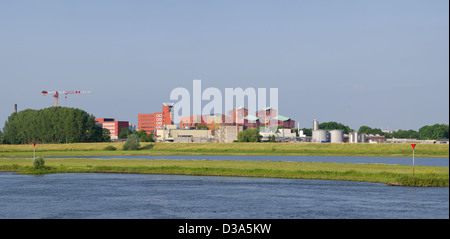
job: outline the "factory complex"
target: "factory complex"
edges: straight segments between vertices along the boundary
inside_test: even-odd
[[[248,110],[244,107],[238,107],[231,110],[225,114],[205,115],[193,115],[180,117],[180,122],[173,122],[174,116],[173,107],[174,103],[163,103],[161,112],[138,114],[138,121],[137,130],[144,130],[147,134],[152,135],[155,141],[160,142],[221,142],[230,143],[236,141],[239,133],[247,129],[259,129],[262,141],[291,142],[335,143],[381,143],[386,142],[385,136],[360,134],[357,132],[351,132],[345,135],[343,130],[327,130],[319,129],[319,124],[318,120],[314,119],[313,124],[312,136],[305,135],[301,129],[295,130],[295,122],[292,118],[284,116],[278,114],[277,110],[270,107],[266,107],[257,111],[254,115],[250,115]],[[108,129],[112,140],[119,140],[119,135],[124,127],[132,131],[136,130],[136,126],[131,124],[127,121],[117,121],[112,118],[96,118],[96,123],[102,127]]]
[[[148,134],[152,134],[156,137],[156,141],[165,142],[232,142],[237,140],[238,133],[247,129],[258,128],[263,132],[268,133],[262,133],[263,139],[277,134],[277,130],[284,133],[291,139],[295,138],[295,121],[288,117],[278,115],[276,110],[269,107],[259,110],[255,116],[249,114],[248,109],[242,107],[238,107],[231,110],[226,114],[204,115],[193,115],[180,117],[179,128],[173,120],[173,103],[163,103],[162,112],[150,114],[138,114],[138,130],[145,130]],[[276,125],[276,127],[270,127]]]

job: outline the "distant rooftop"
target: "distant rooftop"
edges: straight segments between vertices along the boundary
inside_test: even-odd
[[[259,118],[252,115],[249,115],[243,118],[246,120],[249,120],[254,121],[259,120]]]
[[[291,118],[280,115],[276,116],[278,117],[274,117],[275,120],[286,121],[290,120]]]

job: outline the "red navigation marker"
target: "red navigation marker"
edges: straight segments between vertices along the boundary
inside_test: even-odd
[[[35,147],[36,143],[32,143],[33,147],[34,147],[33,150],[33,158],[35,159],[36,158],[35,155]]]
[[[415,165],[414,160],[414,149],[416,145],[417,144],[411,144],[411,145],[413,149],[413,176],[414,178],[415,171],[414,167],[415,167],[414,163]]]

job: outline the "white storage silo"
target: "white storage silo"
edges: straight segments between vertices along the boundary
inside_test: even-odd
[[[361,143],[365,143],[366,141],[366,134],[361,134],[360,137],[360,141]]]
[[[319,130],[318,126],[319,124],[318,120],[316,119],[314,119],[313,122],[313,131]]]
[[[330,142],[333,143],[342,143],[344,142],[343,131],[344,130],[332,130],[328,133],[330,133]]]
[[[350,132],[349,135],[349,143],[358,143],[358,132]]]
[[[326,130],[314,130],[312,133],[312,138],[313,142],[317,142],[328,141],[328,131]]]

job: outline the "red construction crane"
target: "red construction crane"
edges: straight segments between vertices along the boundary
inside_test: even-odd
[[[48,94],[53,94],[53,96],[55,99],[55,106],[59,106],[59,96],[61,95],[65,95],[66,99],[68,94],[88,94],[92,92],[90,91],[43,91],[41,92],[44,96]]]

